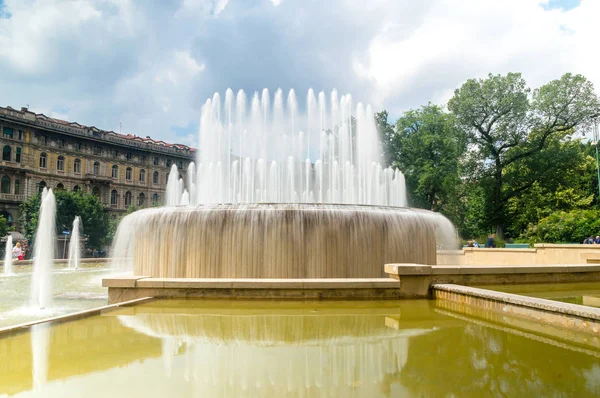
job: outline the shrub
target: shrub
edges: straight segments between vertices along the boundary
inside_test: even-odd
[[[524,238],[534,242],[561,243],[582,243],[586,237],[600,235],[600,210],[572,210],[568,212],[563,211],[554,213],[540,220],[537,225],[531,226],[527,229]]]

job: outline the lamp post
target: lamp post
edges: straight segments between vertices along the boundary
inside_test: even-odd
[[[595,143],[596,160],[597,168],[597,175],[598,183],[599,197],[600,199],[600,173],[599,152],[598,146],[599,142],[599,138],[598,119],[594,117],[593,122],[593,135]]]

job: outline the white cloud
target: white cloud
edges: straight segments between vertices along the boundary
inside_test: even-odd
[[[568,72],[583,73],[600,88],[600,54],[597,50],[597,17],[600,13],[600,1],[583,0],[579,6],[568,11],[560,9],[544,10],[547,0],[422,0],[333,0],[325,2],[262,0],[255,2],[219,0],[183,0],[175,2],[152,2],[141,0],[5,0],[4,17],[0,17],[0,46],[3,59],[0,63],[0,91],[4,105],[19,107],[29,103],[32,110],[68,116],[70,120],[115,130],[123,123],[123,131],[192,144],[202,102],[215,91],[224,92],[228,86],[250,92],[264,88],[296,88],[301,104],[307,88],[329,91],[336,86],[342,92],[351,92],[355,101],[370,102],[378,109],[387,108],[396,117],[404,110],[431,102],[444,103],[462,82],[471,77],[483,77],[489,73],[521,72],[533,87]]]

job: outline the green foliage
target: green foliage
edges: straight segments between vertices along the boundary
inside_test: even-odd
[[[531,241],[536,242],[569,243],[582,243],[586,237],[600,235],[600,210],[593,209],[591,210],[572,210],[567,212],[563,211],[555,212],[540,220],[538,224],[529,228],[526,232],[525,237]]]
[[[585,129],[600,112],[600,103],[591,82],[581,75],[566,74],[558,80],[554,80],[531,92],[522,76],[516,72],[505,75],[489,75],[487,79],[470,79],[455,91],[454,97],[447,104],[457,123],[457,127],[468,136],[470,147],[470,167],[472,174],[486,190],[487,224],[494,226],[498,235],[502,236],[507,223],[507,205],[510,200],[528,190],[544,178],[549,170],[541,165],[551,163],[557,152],[547,151],[553,140],[558,141],[568,138],[576,128]],[[530,168],[534,173],[518,172],[523,165],[531,161],[531,157],[540,164]],[[538,156],[543,151],[545,156]]]
[[[6,218],[4,216],[0,216],[0,237],[3,237],[7,235],[8,233],[8,226]]]
[[[415,206],[444,212],[456,196],[456,189],[460,183],[460,170],[459,161],[466,148],[466,139],[455,129],[453,118],[436,105],[429,104],[420,109],[407,111],[396,123],[396,131],[392,140],[392,146],[397,152],[393,165],[400,168],[405,175],[408,188],[411,193],[410,200],[411,204]]]
[[[59,234],[64,230],[71,230],[73,221],[76,216],[80,216],[83,232],[88,238],[87,247],[94,249],[99,249],[105,244],[110,243],[107,238],[109,225],[109,217],[107,211],[102,204],[97,196],[90,194],[85,195],[79,192],[65,191],[56,191],[55,194],[57,206],[56,227],[57,234]],[[41,195],[39,194],[21,204],[21,208],[23,223],[25,227],[25,235],[30,241],[34,240],[38,222]]]

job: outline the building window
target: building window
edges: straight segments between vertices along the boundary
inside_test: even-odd
[[[159,197],[158,194],[155,193],[152,198],[153,204],[153,205],[157,205],[159,201]]]
[[[58,147],[60,148],[64,148],[66,144],[65,140],[63,139],[59,139],[58,142]]]
[[[77,143],[76,142],[75,147],[77,151],[82,151],[83,149],[83,145],[81,143]]]
[[[154,184],[158,184],[159,182],[159,172],[157,171],[156,170],[153,174],[153,182]]]
[[[16,179],[18,180],[15,180],[14,194],[16,195],[20,194],[20,180]]]
[[[39,167],[42,168],[46,168],[47,166],[47,154],[45,153],[41,153],[39,159]]]
[[[21,163],[21,155],[22,149],[18,147],[17,149],[16,147],[16,154],[15,161],[19,163],[20,161]]]
[[[77,185],[75,185],[72,190],[74,191],[72,192],[78,192],[80,191],[80,187]]]
[[[39,182],[38,186],[38,190],[40,194],[42,193],[43,189],[47,186],[46,182],[42,180],[42,181]]]
[[[159,159],[158,157],[154,157],[153,160],[153,164],[157,166],[159,165]]]
[[[57,183],[56,190],[59,191],[65,190],[64,189],[64,184],[60,183],[58,185]]]
[[[95,186],[96,187],[93,187],[92,191],[93,195],[97,196],[99,197],[101,192],[99,187]]]
[[[132,199],[132,195],[130,191],[127,191],[125,195],[125,207],[127,208],[131,205]]]
[[[62,155],[58,157],[57,162],[57,170],[62,171],[64,171],[64,167],[65,159]]]
[[[139,182],[144,183],[145,183],[145,179],[146,173],[145,169],[141,169],[139,175]]]
[[[110,204],[113,205],[117,205],[118,203],[118,192],[116,190],[112,190],[111,195],[111,200]]]
[[[147,159],[147,156],[145,155],[140,155],[140,161],[145,163]]]
[[[127,167],[126,170],[126,180],[131,181],[132,179],[132,169],[129,167]]]
[[[94,146],[93,149],[93,154],[96,155],[101,155],[102,151],[100,147],[96,146]]]
[[[3,176],[1,179],[0,188],[0,192],[4,194],[10,194],[11,185],[11,181],[10,177],[6,176]]]
[[[77,158],[77,159],[74,160],[74,173],[76,173],[80,174],[81,172],[81,160]]]
[[[113,158],[118,158],[119,156],[119,151],[117,150],[113,150],[112,153]]]
[[[167,167],[171,167],[172,161],[169,159],[166,160],[166,165]]]
[[[140,193],[138,197],[138,206],[141,207],[144,205],[145,201],[145,197],[144,193]]]
[[[6,145],[3,149],[2,160],[5,161],[11,161],[11,154],[12,150],[10,146]]]
[[[3,130],[3,137],[6,138],[13,138],[13,130],[12,128],[4,127]]]
[[[40,141],[43,145],[47,146],[48,144],[48,137],[44,136],[42,136],[40,137]]]
[[[18,130],[18,140],[22,141],[23,139],[23,132],[20,130]]]
[[[94,176],[99,176],[100,174],[100,164],[99,162],[95,162],[93,165],[93,172]]]
[[[126,159],[128,160],[132,160],[133,158],[133,154],[131,152],[127,152],[126,155]]]
[[[113,165],[112,168],[112,178],[118,178],[118,167],[117,165]]]

